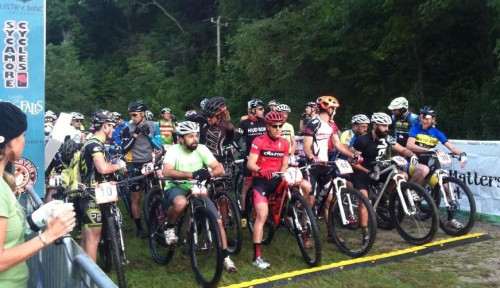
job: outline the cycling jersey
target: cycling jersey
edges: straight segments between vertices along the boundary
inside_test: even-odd
[[[122,133],[125,128],[127,125],[125,121],[122,121],[122,123],[114,128],[113,134],[112,134],[114,142],[118,145],[121,146],[122,144]]]
[[[241,150],[241,145],[239,145],[239,141],[243,136],[245,140],[245,150],[244,155],[247,156],[250,154],[251,144],[256,137],[266,134],[266,127],[264,119],[251,116],[244,120],[240,122],[239,126],[234,137],[233,145],[236,149]]]
[[[290,146],[289,153],[291,153],[292,145],[292,137],[295,137],[295,134],[293,126],[289,123],[287,122],[283,124],[281,137],[285,139],[289,144]]]
[[[304,137],[313,137],[313,143],[311,148],[314,155],[318,157],[320,161],[329,161],[329,154],[328,156],[329,149],[332,145],[331,139],[332,135],[337,134],[339,130],[334,121],[325,121],[320,118],[317,114],[308,124],[304,132]]]
[[[145,121],[149,128],[151,136],[147,136],[142,133],[136,138],[133,138],[132,135],[137,127],[137,125],[130,121],[129,124],[123,131],[122,136],[122,147],[126,162],[131,163],[146,163],[152,161],[152,155],[153,149],[162,149],[161,136],[158,129],[155,129],[154,121]]]
[[[392,116],[392,120],[394,127],[394,132],[395,132],[394,136],[399,144],[403,146],[404,147],[406,147],[407,141],[409,136],[408,134],[411,128],[415,126],[416,125],[420,124],[420,120],[418,115],[413,113],[407,112],[406,112],[403,119],[397,119],[393,114]]]
[[[283,157],[288,156],[289,154],[289,143],[284,139],[280,137],[276,140],[269,137],[267,133],[256,138],[255,138],[251,145],[250,154],[257,154],[258,158],[256,163],[260,168],[276,172],[280,171],[281,166]],[[254,172],[251,174],[255,177],[261,177],[260,173]]]
[[[412,127],[409,133],[409,137],[415,138],[415,144],[421,147],[430,148],[434,148],[439,142],[444,143],[448,142],[447,137],[439,130],[434,126],[430,127],[427,131],[423,129],[421,123],[419,125]]]
[[[229,122],[223,119],[216,125],[206,125],[203,129],[201,134],[204,134],[204,138],[200,137],[200,144],[206,145],[209,150],[214,154],[218,161],[221,161],[223,156],[223,147],[232,143],[233,141],[235,131],[233,125]]]
[[[388,147],[396,145],[396,140],[392,136],[388,135],[384,138],[376,139],[372,138],[372,133],[369,133],[358,137],[353,144],[353,148],[361,153],[364,160],[361,165],[366,169],[371,170],[374,166],[373,162],[377,160],[381,160],[385,155]]]
[[[350,129],[345,131],[341,134],[340,139],[341,143],[350,148],[352,148],[353,144],[358,137],[359,135],[355,133],[353,129]],[[339,153],[337,150],[334,154],[333,159],[337,159],[338,158],[346,160],[348,159],[348,157]]]
[[[174,144],[175,139],[174,138],[174,122],[170,120],[169,121],[161,120],[157,123],[159,123],[159,128],[161,135],[162,144],[170,145]]]
[[[107,177],[96,170],[93,161],[94,157],[103,157],[106,162],[108,160],[106,156],[104,144],[105,143],[105,139],[101,137],[93,136],[87,140],[85,144],[82,149],[82,153],[80,157],[80,161],[79,166],[81,177],[82,182],[89,187],[95,187],[96,182],[100,182],[104,181]]]
[[[78,144],[82,142],[81,140],[82,132],[80,129],[77,129],[73,126],[72,125],[69,129],[69,133],[67,135],[65,139],[71,139],[77,143]]]

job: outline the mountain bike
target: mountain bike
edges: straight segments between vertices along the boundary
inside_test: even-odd
[[[209,196],[213,201],[221,216],[224,229],[225,229],[227,241],[227,248],[229,253],[236,255],[241,251],[242,243],[242,236],[241,217],[236,203],[237,203],[233,196],[228,192],[227,188],[231,187],[232,173],[227,173],[217,177],[216,177],[207,181],[207,187],[209,194]]]
[[[289,167],[286,172],[277,172],[273,173],[273,177],[278,177],[283,176],[283,180],[273,193],[268,194],[268,204],[269,210],[267,219],[264,227],[262,244],[268,244],[272,241],[275,231],[282,225],[295,236],[298,245],[305,262],[310,266],[318,266],[321,261],[321,247],[318,227],[312,212],[306,200],[301,194],[300,183],[302,180],[302,168],[294,167]],[[246,198],[246,216],[249,229],[252,235],[256,217],[254,202],[253,188],[251,187],[248,191]]]
[[[369,196],[372,202],[373,208],[377,215],[377,224],[381,223],[385,224],[389,223],[388,227],[393,225],[402,238],[411,244],[418,245],[422,245],[431,241],[434,237],[438,228],[438,217],[436,204],[429,194],[419,185],[406,181],[403,175],[398,173],[401,167],[407,167],[407,160],[400,156],[395,156],[388,160],[381,160],[375,161],[374,173],[372,175],[373,182],[369,184]],[[393,191],[389,191],[389,185],[393,181],[396,186]],[[390,220],[386,217],[390,216]]]
[[[429,164],[430,171],[425,180],[428,189],[438,208],[439,226],[446,234],[454,236],[459,236],[467,234],[473,227],[475,223],[476,205],[473,195],[469,188],[463,181],[456,177],[450,176],[449,172],[442,168],[448,168],[452,166],[452,159],[461,157],[452,153],[448,154],[438,150],[420,155],[429,155],[431,160]],[[449,217],[453,217],[464,226],[458,229],[448,224]]]
[[[188,207],[185,214],[181,216],[175,225],[176,235],[181,238],[184,219],[187,219],[188,231],[187,242],[186,242],[192,268],[198,283],[204,287],[215,287],[220,280],[223,268],[223,258],[221,237],[216,217],[210,211],[206,206],[206,201],[212,201],[207,197],[201,197],[209,194],[203,184],[196,181],[192,181],[193,187],[187,198],[188,202]],[[150,210],[149,221],[149,243],[151,255],[154,261],[165,266],[172,260],[177,245],[167,245],[165,236],[167,229],[167,218],[168,204],[164,198],[160,198],[155,200]],[[174,180],[174,183],[182,183]],[[181,239],[177,243],[182,243]]]

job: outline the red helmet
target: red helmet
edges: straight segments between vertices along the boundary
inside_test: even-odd
[[[266,124],[275,123],[283,123],[285,122],[285,118],[282,113],[275,111],[271,111],[265,115],[265,122]]]
[[[330,108],[336,108],[340,107],[339,102],[335,97],[331,96],[320,96],[316,101],[317,107],[318,109],[323,110],[327,110]]]

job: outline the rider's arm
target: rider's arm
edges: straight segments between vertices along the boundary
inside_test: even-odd
[[[410,157],[414,155],[414,152],[406,147],[403,146],[398,143],[394,143],[396,144],[392,146],[392,149],[398,153],[406,157]]]
[[[191,172],[187,172],[175,170],[173,165],[164,162],[163,167],[163,174],[166,178],[167,177],[178,179],[188,179],[192,178],[192,174]]]
[[[224,173],[224,169],[221,163],[217,161],[214,161],[207,166],[212,169],[210,173],[211,177],[217,177],[223,174]]]
[[[148,137],[149,141],[153,148],[158,150],[162,149],[162,145],[161,134],[159,130],[159,125],[157,129],[156,125],[153,125],[154,129],[153,133],[149,134]]]
[[[104,156],[104,154],[100,153],[100,155],[93,155],[93,163],[95,167],[97,172],[104,175],[107,174],[113,173],[119,170],[120,168],[118,164],[111,164],[106,162]]]
[[[342,155],[349,157],[351,157],[351,158],[357,154],[354,153],[341,142],[338,135],[337,134],[333,134],[331,138],[334,146]]]
[[[130,130],[130,126],[128,126],[124,128],[122,135],[122,153],[125,154],[131,150],[135,142],[137,136],[139,135],[135,134],[132,134]]]
[[[315,156],[314,155],[312,150],[313,140],[313,136],[305,135],[303,138],[303,148],[305,156],[308,159],[310,159]]]
[[[409,137],[408,139],[406,148],[410,150],[415,153],[424,153],[428,152],[429,149],[424,147],[419,147],[421,146],[416,145],[416,139],[413,137]]]
[[[252,172],[258,172],[260,168],[256,163],[258,159],[259,155],[254,153],[250,153],[248,157],[247,166],[248,169]]]
[[[459,155],[464,152],[452,143],[448,141],[448,142],[443,143],[443,145],[449,149],[452,153],[456,155]]]

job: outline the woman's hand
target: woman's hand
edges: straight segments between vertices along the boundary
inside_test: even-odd
[[[49,244],[54,242],[57,239],[71,232],[76,224],[76,213],[72,210],[67,210],[54,217],[50,217],[47,221],[47,230],[43,233]]]

